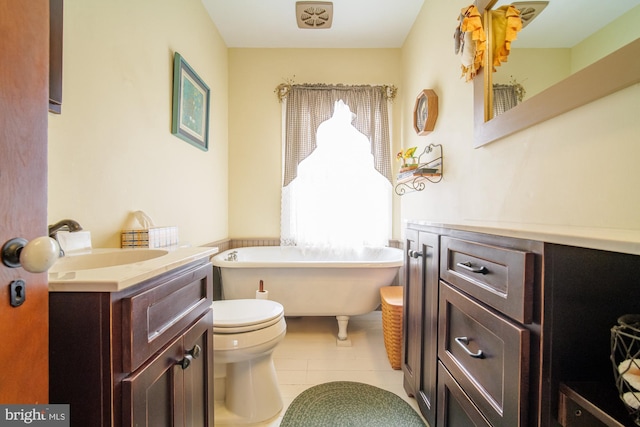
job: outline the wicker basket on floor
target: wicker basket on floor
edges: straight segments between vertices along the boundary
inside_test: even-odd
[[[387,286],[380,289],[384,343],[388,358],[392,368],[396,370],[401,369],[402,335],[403,311],[403,286]]]

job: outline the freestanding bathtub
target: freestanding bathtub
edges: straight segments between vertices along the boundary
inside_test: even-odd
[[[222,298],[229,299],[256,298],[256,293],[262,281],[269,298],[283,304],[285,316],[336,316],[338,323],[338,340],[347,340],[347,325],[350,316],[365,314],[375,310],[380,304],[379,289],[392,283],[403,261],[403,251],[396,248],[367,248],[338,255],[319,251],[288,246],[264,246],[239,248],[225,251],[213,257],[212,261],[215,266],[220,267],[222,286]]]

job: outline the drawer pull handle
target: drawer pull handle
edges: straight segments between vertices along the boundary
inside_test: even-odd
[[[456,337],[455,340],[458,345],[463,348],[464,351],[470,356],[474,358],[484,358],[484,354],[483,354],[482,350],[479,350],[475,353],[471,352],[468,348],[469,341],[468,337]]]
[[[470,261],[468,262],[463,262],[465,263],[460,262],[456,264],[457,266],[466,270],[474,273],[487,274],[489,271],[486,267],[482,266],[474,266]]]
[[[196,344],[192,349],[187,351],[184,358],[176,363],[180,365],[183,370],[187,369],[190,365],[193,360],[198,358],[200,356],[201,352],[201,348],[200,346]]]
[[[418,251],[412,250],[408,250],[408,255],[409,257],[418,258],[423,256],[423,253]]]

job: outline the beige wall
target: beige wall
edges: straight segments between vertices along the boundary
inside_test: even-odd
[[[402,129],[404,147],[432,142],[443,143],[445,159],[444,180],[438,184],[428,184],[424,191],[402,196],[401,218],[449,222],[499,222],[517,225],[527,224],[640,229],[640,194],[635,188],[640,181],[640,168],[636,167],[640,154],[640,146],[637,142],[640,128],[637,116],[640,85],[636,85],[481,148],[473,150],[473,87],[459,78],[459,59],[453,55],[452,30],[460,11],[468,2],[427,0],[403,48],[403,68],[402,88],[409,93],[415,93],[424,88],[433,88],[439,95],[439,116],[434,132],[426,137],[418,137],[411,130],[409,112],[413,106],[409,97],[404,99]]]
[[[623,15],[573,47],[572,52],[572,72],[575,72],[603,57],[608,53],[618,49],[635,40],[640,36],[640,26],[636,25],[640,17],[640,5],[630,10]]]
[[[229,186],[229,232],[231,237],[280,237],[280,210],[282,154],[282,108],[274,92],[275,87],[291,78],[296,83],[390,84],[400,87],[400,49],[230,49],[229,56]],[[399,117],[399,98],[393,105],[395,122]],[[399,142],[399,133],[392,129],[392,138],[397,146]],[[359,191],[353,186],[350,191]]]
[[[509,60],[498,67],[493,76],[493,83],[510,84],[514,80],[524,86],[526,90],[525,99],[527,99],[562,80],[571,74],[571,49],[543,49],[535,48],[533,49],[513,49],[509,56]]]
[[[131,211],[145,210],[157,225],[177,225],[181,240],[198,246],[227,236],[228,69],[226,47],[199,0],[146,0],[128,1],[73,0],[65,2],[64,27],[64,70],[62,115],[49,114],[49,223],[68,217],[78,220],[92,235],[94,247],[120,247],[119,234]],[[209,152],[203,152],[171,134],[172,82],[173,53],[178,51],[211,88],[211,102]]]
[[[459,12],[468,2],[426,0],[403,49],[227,49],[199,0],[65,1],[64,74],[63,115],[49,115],[49,221],[72,217],[92,232],[95,247],[119,246],[119,232],[132,210],[143,209],[160,225],[178,225],[182,240],[197,245],[231,237],[279,237],[281,153],[281,107],[273,91],[278,84],[292,78],[296,83],[395,84],[400,90],[393,107],[393,151],[417,145],[421,149],[430,143],[443,143],[445,159],[444,179],[438,184],[427,183],[425,191],[395,197],[394,237],[399,237],[403,218],[449,222],[502,222],[640,229],[640,197],[635,188],[640,179],[637,112],[640,84],[483,147],[473,150],[473,86],[460,79],[459,59],[453,53],[452,32]],[[210,149],[205,153],[170,134],[172,61],[174,51],[181,53],[212,90]],[[433,88],[439,96],[439,115],[434,132],[424,137],[414,134],[411,115],[416,95],[424,88]]]

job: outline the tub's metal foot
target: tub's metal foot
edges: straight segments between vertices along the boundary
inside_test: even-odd
[[[347,327],[350,316],[346,316],[342,315],[340,316],[336,316],[336,318],[338,322],[338,339],[342,341],[347,340]]]

